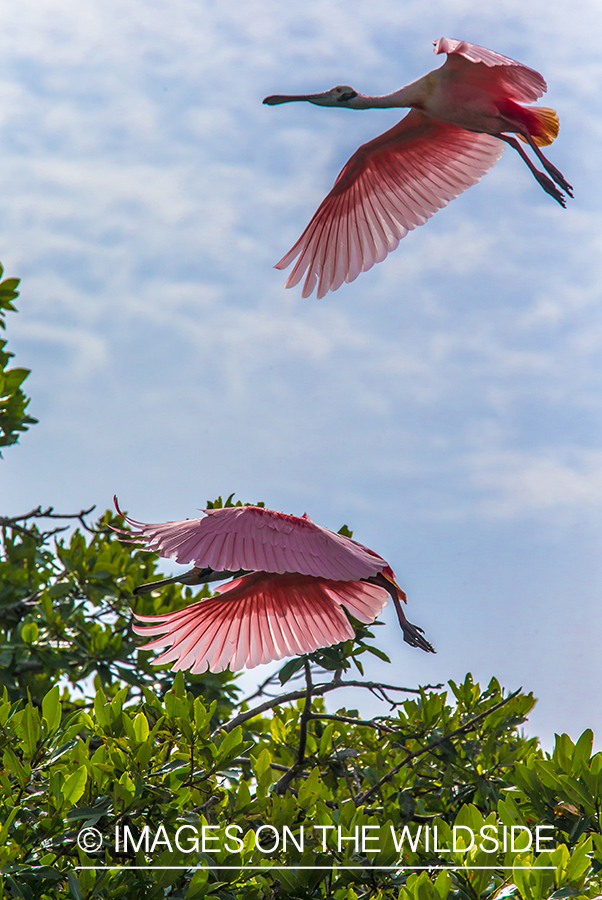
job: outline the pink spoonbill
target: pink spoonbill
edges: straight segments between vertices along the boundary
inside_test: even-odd
[[[502,154],[504,141],[518,152],[542,188],[564,207],[566,202],[562,190],[572,197],[572,188],[561,173],[544,155],[539,147],[551,144],[558,133],[558,116],[553,109],[523,106],[540,98],[548,87],[540,73],[514,60],[471,43],[443,38],[434,43],[435,53],[447,53],[445,64],[401,89],[382,96],[368,96],[342,85],[321,93],[295,96],[277,95],[266,97],[263,102],[269,105],[305,100],[317,105],[353,109],[409,107],[410,111],[397,125],[360,147],[344,166],[331,190],[292,249],[275,266],[283,270],[299,257],[285,286],[293,287],[305,276],[302,297],[308,297],[317,285],[317,298],[355,279],[397,247],[399,240],[476,182],[495,164]],[[528,145],[546,171],[539,170],[516,138]]]
[[[406,642],[429,652],[435,652],[421,630],[406,619],[402,606],[407,596],[396,583],[394,572],[381,556],[352,539],[315,524],[306,514],[300,517],[255,506],[230,507],[204,510],[205,518],[154,524],[140,523],[123,514],[115,501],[117,510],[133,530],[120,535],[178,563],[193,564],[193,568],[181,575],[137,587],[134,594],[142,594],[172,583],[192,585],[234,579],[216,588],[218,595],[198,601],[178,611],[156,616],[133,615],[144,625],[134,625],[136,634],[157,637],[141,649],[163,649],[155,664],[174,662],[172,670],[189,669],[194,673],[251,667],[284,657],[304,654],[354,637],[354,631],[342,607],[362,623],[372,623],[392,597]]]

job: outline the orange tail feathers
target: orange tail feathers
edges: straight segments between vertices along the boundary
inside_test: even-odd
[[[545,146],[551,144],[559,133],[559,119],[555,110],[542,107],[526,107],[509,99],[504,99],[497,102],[498,109],[502,116],[510,123],[518,127],[515,133],[520,140],[528,143],[524,135],[524,128],[528,131],[534,143],[538,146]]]
[[[534,142],[538,146],[545,146],[551,144],[558,135],[559,131],[559,119],[555,110],[548,108],[534,107],[525,111],[529,113],[527,124]],[[526,139],[518,132],[517,137],[527,143]]]

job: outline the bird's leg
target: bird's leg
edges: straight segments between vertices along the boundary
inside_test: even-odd
[[[534,138],[528,132],[525,136],[534,152],[542,163],[544,167],[555,183],[561,187],[573,199],[573,188],[566,180],[562,174],[545,156],[533,139]]]
[[[409,622],[404,613],[402,606],[402,601],[406,603],[406,594],[397,584],[392,578],[387,577],[384,573],[381,572],[374,576],[363,580],[385,588],[391,596],[397,613],[398,619],[404,635],[404,641],[414,647],[418,647],[422,649],[426,652],[436,652],[432,645],[423,636],[424,630],[418,626],[416,626]]]
[[[566,203],[564,195],[558,189],[552,180],[542,172],[536,168],[516,139],[505,134],[496,134],[496,137],[505,142],[517,151],[527,165],[542,188],[562,206],[566,209]]]
[[[424,633],[423,629],[409,622],[405,616],[399,599],[392,590],[391,594],[402,630],[404,635],[404,641],[411,646],[420,648],[427,652],[436,653],[435,649],[425,637],[423,637]]]

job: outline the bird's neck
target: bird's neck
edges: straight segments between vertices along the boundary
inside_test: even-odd
[[[390,108],[413,107],[422,108],[434,90],[435,84],[435,79],[431,77],[435,73],[429,73],[416,81],[389,94],[378,96],[370,96],[359,94],[350,105],[358,109],[381,108]]]
[[[362,109],[386,108],[406,107],[412,105],[406,101],[402,91],[396,91],[389,94],[379,96],[361,95],[359,94],[352,104],[353,108]]]

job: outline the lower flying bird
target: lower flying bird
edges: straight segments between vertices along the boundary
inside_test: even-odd
[[[169,583],[202,584],[234,577],[229,583],[217,587],[219,596],[203,599],[178,611],[158,616],[134,615],[146,625],[133,626],[139,635],[162,635],[141,649],[164,649],[155,664],[174,662],[172,670],[189,669],[194,673],[253,667],[275,659],[307,653],[354,637],[353,629],[341,606],[362,623],[372,623],[392,597],[406,642],[429,652],[435,652],[421,630],[406,619],[402,606],[407,597],[396,582],[394,572],[382,557],[350,538],[317,525],[305,514],[299,517],[254,506],[231,507],[205,510],[206,518],[156,524],[140,523],[123,514],[116,503],[117,510],[134,530],[120,534],[163,557],[195,566],[185,574],[136,588],[135,594],[146,593]]]
[[[572,197],[572,187],[539,148],[552,143],[558,132],[558,118],[554,109],[521,106],[539,99],[548,87],[540,73],[510,58],[467,42],[442,38],[435,42],[435,52],[448,54],[444,65],[401,89],[383,96],[364,96],[348,86],[338,86],[322,93],[293,96],[273,94],[262,102],[273,105],[294,101],[307,101],[320,106],[355,109],[410,107],[410,112],[391,129],[359,148],[344,166],[331,190],[292,249],[275,266],[283,270],[299,256],[285,287],[295,286],[306,275],[302,295],[307,298],[316,286],[318,298],[356,278],[396,248],[400,239],[476,182],[495,164],[502,154],[504,141],[518,152],[544,190],[565,207],[564,191]],[[513,135],[528,144],[548,174],[539,170]]]

